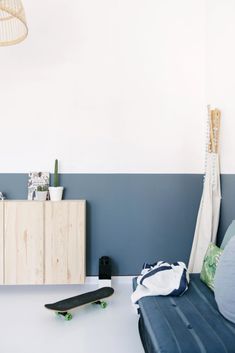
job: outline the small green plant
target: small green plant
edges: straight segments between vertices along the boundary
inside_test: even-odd
[[[59,187],[59,181],[58,166],[58,161],[56,158],[55,162],[54,171],[54,187]]]
[[[48,191],[48,186],[46,185],[40,185],[37,187],[37,191],[42,192]]]

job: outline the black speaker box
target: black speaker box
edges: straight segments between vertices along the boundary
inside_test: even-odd
[[[99,260],[99,280],[111,280],[111,275],[112,270],[111,261],[110,257],[106,256],[102,256]]]

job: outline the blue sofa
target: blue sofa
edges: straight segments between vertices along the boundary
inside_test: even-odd
[[[215,301],[213,292],[201,281],[199,275],[195,274],[190,276],[191,279],[188,291],[182,297],[163,297],[159,296],[145,297],[139,300],[139,329],[142,342],[146,353],[235,353],[235,325],[225,319],[219,312]],[[136,286],[136,279],[133,279],[133,286],[135,290]]]

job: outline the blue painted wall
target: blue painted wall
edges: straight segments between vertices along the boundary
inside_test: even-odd
[[[110,255],[113,259],[114,275],[133,275],[138,273],[144,261],[150,262],[160,259],[171,261],[177,260],[188,261],[202,189],[202,175],[171,174],[62,174],[60,180],[62,185],[66,187],[64,195],[66,199],[84,199],[88,200],[87,211],[87,275],[97,275],[98,260],[101,255]],[[0,191],[4,191],[9,199],[27,199],[27,174],[0,174]],[[227,193],[227,179],[225,179],[225,188]]]
[[[88,200],[87,211],[87,275],[97,275],[99,257],[103,255],[109,255],[113,258],[114,275],[133,275],[138,273],[144,261],[153,261],[160,259],[169,261],[180,260],[188,262],[202,189],[202,175],[182,174],[62,174],[60,183],[65,186],[65,199],[84,199]],[[223,175],[221,179],[222,191],[222,196],[221,218],[218,238],[220,242],[231,220],[235,218],[235,175]],[[0,191],[5,191],[9,199],[27,199],[27,174],[0,174]]]
[[[235,219],[235,175],[230,174],[228,175],[222,175],[221,180],[222,196],[221,211],[220,218],[220,222],[218,234],[218,242],[219,246],[227,229],[231,221]]]

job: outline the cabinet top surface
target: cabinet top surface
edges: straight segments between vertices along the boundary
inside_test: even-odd
[[[25,203],[31,202],[35,202],[40,203],[38,202],[45,203],[57,203],[72,202],[84,202],[85,204],[86,200],[82,200],[78,199],[80,200],[69,200],[53,201],[48,200],[46,201],[30,200],[1,200],[0,203],[3,202],[27,202]]]

